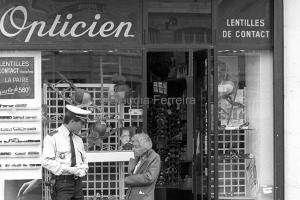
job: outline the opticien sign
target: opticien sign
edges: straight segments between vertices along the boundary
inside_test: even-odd
[[[75,22],[73,25],[69,25],[70,22],[67,20],[71,20],[73,16],[72,14],[67,14],[64,22],[60,21],[62,16],[57,14],[51,26],[47,31],[46,27],[48,27],[45,21],[34,21],[29,24],[27,22],[28,16],[26,8],[22,6],[17,6],[9,9],[5,12],[1,18],[0,23],[0,32],[7,37],[15,37],[27,30],[28,32],[24,41],[25,43],[29,42],[34,32],[37,31],[37,36],[42,37],[46,36],[53,37],[58,36],[63,37],[70,36],[76,38],[86,35],[93,38],[94,37],[99,36],[104,38],[112,36],[115,37],[119,37],[124,28],[124,32],[123,36],[126,38],[131,37],[135,37],[135,35],[129,33],[132,26],[132,22],[120,22],[118,26],[115,26],[114,22],[110,21],[105,22],[99,26],[100,14],[96,14],[94,18],[95,19],[89,26],[86,22],[82,21]],[[20,12],[24,17],[20,23],[18,20],[18,25],[15,21],[16,12]],[[8,24],[4,24],[7,20],[15,30],[8,30],[7,28]],[[95,27],[98,25],[98,28]]]

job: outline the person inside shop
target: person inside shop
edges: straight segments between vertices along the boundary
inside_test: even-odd
[[[133,146],[134,158],[130,158],[128,169],[128,175],[125,179],[125,185],[128,186],[128,190],[126,194],[126,200],[138,200],[142,199],[147,200],[154,200],[154,194],[155,186],[160,170],[160,157],[152,148],[152,143],[151,139],[148,134],[144,133],[139,133],[134,135],[132,139],[133,141]]]
[[[44,139],[44,144],[42,158],[42,166],[52,173],[53,184],[51,188],[51,192],[52,200],[69,200],[74,199],[79,200],[83,200],[82,179],[87,173],[88,165],[86,158],[86,151],[85,153],[83,142],[80,136],[81,130],[87,121],[87,116],[92,112],[72,105],[66,105],[66,112],[64,117],[63,124],[54,131],[48,134]]]
[[[133,126],[131,127],[125,127],[121,128],[120,141],[120,145],[119,150],[132,150],[133,145],[132,142],[132,138],[135,133],[137,128]]]

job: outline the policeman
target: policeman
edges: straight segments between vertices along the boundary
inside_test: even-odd
[[[86,175],[88,168],[88,164],[86,158],[86,151],[85,153],[83,142],[80,136],[81,130],[87,121],[87,117],[91,112],[72,105],[66,105],[66,112],[63,120],[63,124],[54,131],[48,134],[44,139],[44,143],[42,159],[42,166],[50,171],[53,175],[55,182],[52,193],[52,200],[69,200],[74,199],[79,200],[83,200],[82,181],[82,177]]]

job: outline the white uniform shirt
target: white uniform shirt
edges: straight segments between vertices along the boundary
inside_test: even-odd
[[[56,129],[56,133],[52,135],[47,135],[44,139],[44,143],[42,159],[42,166],[50,171],[55,175],[71,175],[65,170],[71,166],[71,151],[69,131],[65,126],[66,125],[62,125]],[[76,158],[76,167],[80,167],[83,171],[82,176],[86,175],[88,169],[88,165],[82,139],[78,135],[73,134],[72,138],[73,140]]]

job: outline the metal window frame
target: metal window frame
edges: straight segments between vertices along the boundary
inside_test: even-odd
[[[274,20],[274,61],[273,69],[274,71],[273,75],[274,85],[273,89],[274,113],[274,186],[275,200],[284,200],[284,42],[283,19],[283,0],[275,0],[274,3],[274,10],[273,14]]]

